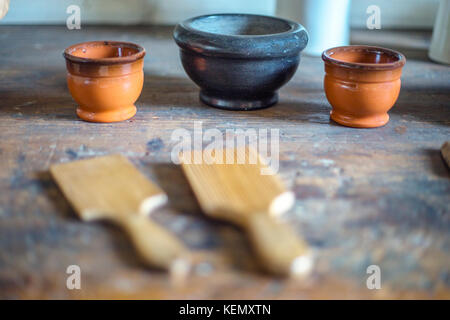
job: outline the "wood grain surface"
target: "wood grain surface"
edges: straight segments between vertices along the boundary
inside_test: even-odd
[[[430,32],[353,31],[351,40],[356,44],[377,44],[399,50],[407,57],[399,100],[390,113],[391,119],[386,126],[375,129],[355,129],[339,126],[329,120],[330,107],[322,90],[323,64],[319,58],[304,57],[294,78],[281,90],[279,104],[269,109],[251,112],[230,112],[207,107],[198,102],[198,89],[187,77],[181,67],[176,46],[171,37],[171,27],[88,27],[71,31],[62,27],[0,26],[0,298],[150,298],[154,299],[247,298],[265,299],[364,298],[450,298],[450,176],[439,149],[450,136],[450,90],[449,67],[430,62],[427,57]],[[225,134],[226,129],[269,128],[280,129],[280,175],[286,185],[295,192],[297,198],[294,208],[283,217],[314,249],[317,260],[313,275],[305,281],[282,280],[263,274],[253,261],[250,250],[241,232],[230,224],[214,221],[202,215],[181,169],[171,161],[171,134],[176,127],[193,131],[194,121],[201,121],[204,129],[217,128]],[[153,218],[177,235],[187,247],[198,252],[199,264],[183,287],[173,287],[166,273],[142,268],[126,238],[116,226],[105,223],[83,223],[76,216],[48,173],[50,164],[119,152],[127,157],[147,176],[159,184],[169,197],[169,205],[153,214]],[[75,114],[76,105],[67,90],[62,50],[73,43],[102,39],[132,41],[146,47],[144,89],[137,103],[138,114],[128,121],[112,124],[97,124],[80,121]],[[66,285],[66,267],[74,264],[81,266],[81,290],[67,290]],[[374,263],[381,268],[381,290],[367,290],[367,267]]]

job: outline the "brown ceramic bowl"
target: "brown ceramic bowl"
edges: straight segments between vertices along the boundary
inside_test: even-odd
[[[387,111],[391,109],[397,100],[400,91],[402,68],[406,61],[404,54],[385,48],[359,45],[357,46],[344,46],[329,49],[323,52],[322,57],[325,63],[324,91],[329,102],[332,106],[331,119],[342,125],[353,127],[367,128],[383,126],[390,120]]]
[[[142,91],[144,78],[143,69],[143,64],[145,52],[144,48],[136,44],[126,42],[106,41],[94,41],[81,43],[68,47],[63,54],[66,60],[68,86],[72,96],[79,105],[77,109],[77,115],[84,120],[94,122],[115,122],[125,120],[135,116],[136,108],[134,104]]]

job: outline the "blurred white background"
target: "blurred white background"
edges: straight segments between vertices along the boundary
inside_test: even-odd
[[[65,9],[71,4],[79,5],[81,9],[82,24],[174,24],[189,17],[208,13],[231,12],[254,13],[270,15],[276,15],[277,0],[128,0],[11,0],[9,11],[5,18],[1,20],[0,24],[64,24],[68,16]],[[381,10],[383,28],[432,28],[436,14],[439,0],[353,0],[350,12],[350,22],[352,27],[365,28],[367,16],[366,10],[369,5],[378,5]],[[278,0],[279,1],[301,1],[299,0]]]

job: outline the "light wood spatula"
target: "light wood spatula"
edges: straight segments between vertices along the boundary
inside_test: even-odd
[[[207,158],[210,153],[199,151],[185,152],[180,154],[180,161],[184,172],[205,214],[235,223],[246,231],[255,252],[265,269],[272,273],[280,275],[306,275],[312,268],[312,258],[305,242],[297,237],[291,228],[277,221],[276,216],[290,209],[295,199],[293,193],[287,191],[276,175],[267,175],[269,169],[256,152],[251,148],[236,149],[224,149],[222,154],[231,153],[234,157],[234,164],[208,164]],[[247,164],[236,164],[238,157],[238,152],[245,155]],[[248,164],[251,158],[256,159],[255,164]],[[266,175],[262,175],[264,171]]]
[[[177,238],[159,225],[151,221],[148,216],[153,210],[167,202],[167,197],[163,191],[151,182],[143,175],[124,157],[120,155],[107,156],[54,165],[50,167],[50,172],[62,191],[82,220],[88,221],[100,219],[107,219],[121,226],[128,234],[137,251],[148,265],[177,272],[188,269],[189,263],[187,257],[187,250]]]

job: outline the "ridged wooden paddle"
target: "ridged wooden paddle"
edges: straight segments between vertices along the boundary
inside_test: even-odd
[[[306,243],[297,237],[291,228],[279,222],[276,216],[290,209],[294,201],[294,196],[292,192],[286,190],[281,181],[276,175],[266,175],[271,171],[255,151],[249,148],[235,149],[224,149],[222,153],[224,157],[227,152],[234,156],[234,161],[225,161],[233,164],[221,164],[213,163],[210,153],[199,151],[185,152],[180,154],[180,161],[184,172],[196,196],[203,211],[209,216],[226,220],[236,224],[245,230],[253,247],[263,266],[269,272],[280,275],[306,275],[312,267],[312,260]],[[239,152],[241,157],[248,164],[237,164]]]
[[[177,238],[159,225],[151,221],[148,216],[153,210],[167,202],[167,196],[161,189],[152,183],[143,175],[124,157],[120,155],[111,155],[100,157],[53,165],[49,170],[62,191],[82,220],[89,221],[100,219],[109,220],[121,226],[129,235],[134,246],[147,264],[151,266],[171,270],[175,272],[182,272],[188,269],[187,250]]]

